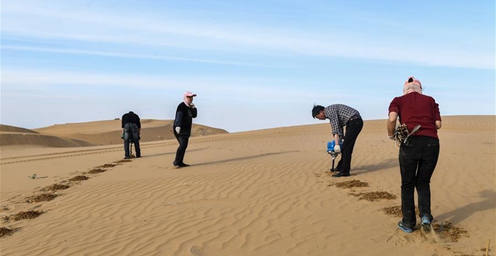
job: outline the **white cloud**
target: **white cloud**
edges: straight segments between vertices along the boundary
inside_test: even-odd
[[[121,47],[154,47],[159,51],[165,47],[196,51],[214,50],[224,52],[239,52],[268,55],[290,55],[334,57],[413,63],[424,65],[489,69],[494,69],[494,47],[486,47],[480,50],[482,43],[472,49],[464,47],[464,42],[459,43],[460,35],[445,34],[441,31],[437,32],[440,36],[430,39],[431,32],[416,35],[413,41],[407,31],[399,32],[395,28],[397,35],[376,35],[365,30],[358,30],[352,33],[346,29],[322,30],[312,30],[306,31],[268,25],[263,27],[247,24],[222,21],[210,22],[177,18],[180,14],[171,15],[166,13],[159,17],[148,14],[143,14],[130,12],[125,15],[114,15],[89,9],[75,9],[52,10],[49,6],[37,5],[31,2],[32,6],[23,6],[13,7],[9,4],[3,6],[2,14],[3,18],[2,33],[5,38],[27,37],[38,38],[42,40],[69,40],[99,44],[84,47],[93,47],[94,50],[72,49],[81,54],[101,52],[113,47],[104,44],[117,44]],[[176,57],[180,60],[199,61],[194,58]],[[136,53],[144,58],[148,55]],[[208,62],[214,62],[217,60],[204,60]],[[237,64],[233,61],[226,64]]]

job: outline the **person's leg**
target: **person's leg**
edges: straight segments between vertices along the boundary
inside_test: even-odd
[[[189,137],[181,136],[176,135],[175,137],[179,143],[179,145],[176,152],[176,156],[173,164],[176,166],[183,164],[184,157],[186,149],[188,145],[188,143]]]
[[[353,150],[358,136],[363,128],[363,119],[357,119],[350,121],[346,128],[346,133],[344,138],[343,147],[341,150],[341,159],[338,165],[338,169],[340,172],[349,174],[351,169],[351,163]]]
[[[138,130],[138,127],[135,123],[132,128],[132,141],[135,147],[136,157],[141,157],[140,147],[139,142],[140,138]]]
[[[125,158],[130,158],[129,145],[129,139],[128,141],[125,137],[124,140],[124,146],[125,154]]]
[[[182,145],[183,149],[182,154],[179,160],[179,164],[184,166],[185,165],[184,160],[185,153],[189,143],[189,136],[183,136],[182,139]]]
[[[408,145],[401,145],[399,153],[399,160],[401,179],[401,200],[402,204],[401,207],[403,216],[402,221],[403,226],[409,228],[413,229],[416,224],[415,208],[414,197],[414,192],[416,181],[416,176],[418,161],[417,154],[418,148],[418,144],[416,140],[412,139]]]
[[[431,212],[431,202],[430,181],[433,173],[437,164],[440,149],[439,142],[436,138],[422,137],[422,158],[420,162],[418,170],[416,186],[418,197],[419,214],[422,219],[423,216],[427,216],[431,222],[433,219]]]
[[[134,142],[136,153],[136,157],[141,157],[141,153],[140,148],[139,139],[135,139]]]

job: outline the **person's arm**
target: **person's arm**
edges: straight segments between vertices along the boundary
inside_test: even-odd
[[[339,119],[337,111],[337,108],[332,105],[327,107],[324,111],[326,118],[328,118],[330,122],[331,127],[333,136],[335,139],[337,135],[338,136],[338,140],[336,141],[336,145],[339,145],[339,139],[343,137],[344,135],[342,127],[340,126]]]
[[[438,120],[435,122],[436,126],[437,129],[441,129],[442,125],[442,121]]]
[[[192,118],[196,118],[197,116],[197,108],[196,107],[192,107],[191,110],[192,114]]]
[[[173,127],[176,133],[179,134],[181,131],[181,127],[183,116],[183,112],[180,110],[179,109],[176,113],[176,114]]]
[[[387,130],[388,136],[391,140],[393,138],[395,129],[396,127],[396,122],[398,115],[396,112],[391,112],[390,111],[389,116],[387,123]]]
[[[435,119],[436,121],[435,122],[436,128],[439,129],[442,127],[441,114],[440,116],[439,104],[436,103],[434,99],[434,103]]]

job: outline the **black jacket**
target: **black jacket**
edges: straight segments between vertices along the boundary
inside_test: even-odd
[[[139,128],[141,128],[141,126],[140,119],[138,115],[131,111],[130,112],[123,115],[122,120],[122,128],[124,128],[123,135],[123,139],[126,141],[131,140],[133,141],[140,140]]]
[[[174,130],[174,134],[177,134],[175,130],[176,127],[181,127],[180,136],[190,136],[191,134],[192,123],[192,119],[197,117],[197,109],[188,107],[184,102],[181,102],[178,106],[176,112],[173,128]]]
[[[136,124],[138,128],[142,128],[141,127],[140,119],[138,115],[131,111],[130,112],[123,115],[122,118],[122,127],[120,128],[125,128],[125,124],[128,123],[132,123]]]

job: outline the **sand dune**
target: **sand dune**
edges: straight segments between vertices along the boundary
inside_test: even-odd
[[[400,180],[397,161],[398,148],[386,138],[385,120],[368,120],[356,144],[351,177],[334,178],[329,175],[330,157],[325,154],[326,143],[330,138],[330,126],[326,123],[191,138],[185,161],[193,166],[175,170],[171,165],[177,144],[173,139],[142,143],[143,158],[121,162],[123,154],[121,145],[78,148],[50,148],[51,152],[31,151],[27,154],[6,152],[9,157],[1,159],[2,189],[1,214],[8,219],[1,226],[13,232],[0,239],[2,255],[308,255],[483,255],[490,239],[489,255],[494,255],[496,200],[495,177],[495,116],[454,116],[444,118],[444,128],[440,131],[441,145],[441,158],[431,183],[435,232],[428,233],[418,230],[409,235],[395,229],[399,218],[394,211],[400,204]],[[52,200],[36,202],[34,196],[56,194]],[[36,211],[42,214],[32,219],[14,219],[15,214],[34,216]],[[69,188],[51,191],[54,184],[65,185]],[[69,181],[84,174],[89,180]],[[364,187],[355,187],[356,181],[368,184]],[[27,178],[34,173],[38,174],[35,179]],[[385,195],[397,196],[387,200]],[[108,132],[103,129],[95,134]]]
[[[68,147],[114,145],[121,145],[122,141],[121,136],[122,132],[120,120],[109,120],[107,121],[98,121],[92,122],[63,124],[40,128],[32,130],[16,127],[4,125],[0,125],[0,130],[1,146],[30,146],[28,145],[43,147]],[[145,120],[142,120],[142,133],[141,142],[158,141],[163,140],[174,139],[171,125],[173,121],[167,120]],[[227,131],[198,124],[195,124],[192,133],[192,137],[227,133]]]
[[[93,145],[86,141],[77,139],[65,138],[57,136],[45,134],[41,134],[36,131],[12,126],[4,125],[0,125],[0,146],[19,146],[32,147],[30,146],[39,147],[71,147],[88,146]]]

